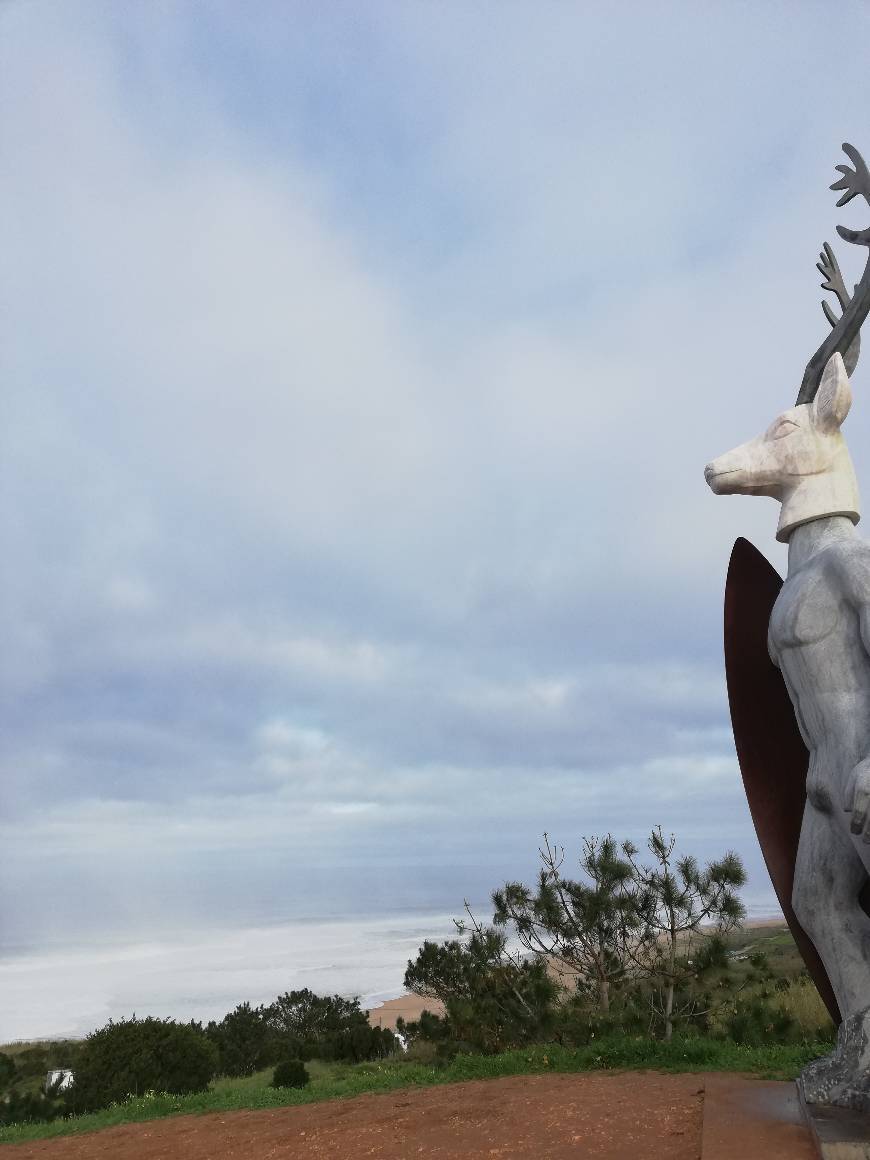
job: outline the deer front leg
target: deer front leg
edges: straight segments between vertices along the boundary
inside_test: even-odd
[[[867,879],[867,869],[845,826],[833,814],[820,811],[808,801],[805,808],[798,849],[793,896],[793,906],[799,921],[812,940],[823,961],[844,1019],[870,1008],[870,919],[859,904],[859,894]]]
[[[859,893],[868,877],[862,856],[870,847],[851,835],[836,804],[832,812],[823,812],[807,801],[800,836],[793,901],[797,917],[813,941],[823,961],[843,1016],[833,1053],[807,1065],[802,1071],[799,1082],[804,1099],[809,1103],[838,1104],[870,1113],[870,920],[858,902]]]

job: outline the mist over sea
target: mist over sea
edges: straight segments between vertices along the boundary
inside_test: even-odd
[[[452,919],[461,916],[465,896],[479,917],[490,919],[489,892],[496,883],[490,867],[470,866],[434,867],[381,864],[324,870],[298,878],[297,889],[273,889],[243,899],[228,892],[221,911],[203,907],[200,913],[174,908],[175,920],[158,923],[149,907],[103,912],[89,932],[79,907],[68,923],[57,902],[64,890],[56,888],[51,913],[51,933],[6,929],[0,947],[0,1041],[83,1035],[109,1021],[134,1014],[200,1020],[219,1019],[241,1002],[266,1003],[287,990],[308,987],[317,992],[357,996],[368,1009],[403,992],[404,968],[424,939],[444,939],[456,933]],[[770,890],[743,895],[751,918],[778,916],[780,912]],[[191,883],[188,902],[204,901]]]
[[[220,1019],[240,1002],[266,1003],[287,990],[308,987],[317,992],[360,996],[365,1008],[402,994],[402,978],[407,961],[425,938],[447,938],[454,929],[449,914],[293,922],[269,927],[203,930],[186,938],[74,947],[46,953],[22,954],[0,959],[0,1043],[18,1039],[83,1035],[112,1019],[134,1014],[202,1020]]]
[[[387,859],[355,865],[296,863],[288,856],[277,860],[266,852],[258,868],[246,864],[244,876],[226,855],[192,861],[189,875],[163,874],[159,863],[144,868],[139,882],[114,876],[111,867],[97,867],[86,877],[73,877],[47,862],[44,883],[38,883],[40,904],[27,912],[0,904],[4,919],[0,941],[0,1040],[83,1035],[108,1021],[133,1014],[188,1019],[219,1019],[243,1000],[259,1005],[296,988],[360,997],[365,1008],[402,994],[405,966],[425,939],[443,939],[456,933],[452,918],[461,916],[465,897],[485,919],[492,916],[487,896],[499,880],[491,866],[433,866],[422,859],[414,864]],[[5,877],[4,888],[12,888],[12,876]]]

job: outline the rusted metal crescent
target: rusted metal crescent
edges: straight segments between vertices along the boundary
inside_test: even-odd
[[[772,609],[783,581],[764,556],[747,540],[741,537],[734,543],[727,575],[724,612],[725,667],[732,724],[740,768],[754,826],[781,909],[811,976],[836,1025],[842,1020],[832,987],[818,953],[793,912],[792,901],[796,857],[804,809],[808,753],[797,726],[792,705],[781,674],[769,658],[766,638]]]

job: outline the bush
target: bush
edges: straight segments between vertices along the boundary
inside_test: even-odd
[[[138,1019],[134,1018],[111,1023],[88,1036],[77,1059],[74,1084],[67,1097],[70,1109],[77,1112],[93,1110],[150,1091],[181,1094],[205,1090],[217,1067],[217,1051],[202,1032],[191,1026],[154,1018]]]
[[[49,1067],[49,1053],[46,1046],[35,1046],[26,1048],[16,1053],[15,1059],[16,1069],[21,1078],[35,1078],[44,1076]]]
[[[310,1082],[310,1076],[303,1062],[297,1059],[292,1060],[288,1059],[281,1062],[275,1067],[271,1087],[276,1088],[302,1088]]]
[[[340,996],[318,996],[307,988],[290,992],[280,996],[263,1011],[267,1022],[281,1038],[294,1037],[307,1042],[315,1042],[328,1034],[349,1029],[354,1026],[367,1023],[367,1014],[361,1010],[358,998],[346,999]]]
[[[355,1063],[384,1058],[395,1053],[397,1049],[397,1042],[394,1035],[389,1029],[371,1026],[367,1023],[329,1035],[320,1047],[319,1054],[322,1059]]]
[[[448,1016],[440,1016],[424,1009],[418,1021],[407,1022],[400,1017],[397,1021],[397,1031],[405,1037],[407,1049],[403,1058],[417,1062],[444,1064],[450,1061],[461,1051],[470,1052],[474,1049],[458,1038]]]
[[[421,1039],[417,1039],[411,1043],[404,1055],[405,1061],[426,1066],[434,1066],[442,1062],[438,1045],[432,1041]]]
[[[835,1039],[836,1029],[814,983],[804,971],[797,979],[778,981],[776,986],[778,1005],[784,1012],[792,1017],[802,1037],[810,1041],[823,1042]]]
[[[261,1067],[282,1058],[306,1059],[317,1058],[329,1059],[351,1057],[341,1054],[345,1047],[336,1045],[337,1041],[359,1043],[362,1032],[369,1030],[368,1015],[361,1010],[358,998],[346,999],[340,996],[318,996],[307,988],[283,994],[267,1007],[261,1009],[262,1017],[268,1030],[271,1058],[262,1062]],[[357,1033],[357,1041],[347,1040],[350,1033]],[[363,1053],[362,1058],[374,1058],[371,1054]]]
[[[21,1093],[13,1090],[6,1099],[0,1101],[0,1125],[30,1122],[45,1122],[53,1120],[64,1114],[65,1108],[64,1102],[41,1093],[31,1092]]]
[[[447,940],[439,944],[426,940],[420,948],[416,960],[409,961],[404,980],[407,989],[421,996],[439,1000],[447,1010],[445,1024],[459,1049],[492,1053],[547,1038],[554,1020],[557,986],[542,959],[524,960],[507,951],[507,936],[504,931],[482,925],[470,915],[471,926],[457,923],[462,938]]]
[[[275,1062],[277,1056],[273,1037],[266,1019],[265,1007],[252,1008],[248,1001],[240,1004],[219,1023],[210,1022],[205,1033],[217,1048],[219,1061],[218,1068],[221,1074],[230,1077],[246,1076]]]
[[[597,1007],[591,1007],[577,998],[562,1005],[558,1012],[558,1017],[554,1030],[555,1039],[563,1045],[576,1048],[585,1046],[603,1038],[612,1038],[620,1035],[635,1036],[647,1034],[649,1025],[649,1006],[639,994],[628,993],[613,1000],[608,1011],[603,1012]]]
[[[785,1044],[793,1041],[795,1037],[795,1022],[789,1014],[778,1008],[772,1006],[759,996],[745,1002],[736,1004],[734,1011],[726,1021],[727,1034],[736,1044],[759,1047],[771,1044]]]
[[[6,1054],[0,1052],[0,1092],[9,1086],[16,1074],[17,1070],[15,1062],[13,1058]]]

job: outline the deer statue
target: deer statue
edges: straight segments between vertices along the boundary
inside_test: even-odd
[[[858,362],[860,328],[870,309],[870,230],[854,231],[837,226],[843,239],[869,248],[866,269],[850,297],[831,247],[825,244],[818,265],[825,289],[836,295],[842,309],[839,320],[826,302],[822,305],[832,330],[807,366],[795,406],[778,415],[761,435],[713,460],[705,469],[705,479],[715,494],[769,495],[781,503],[776,539],[788,544],[788,571],[772,606],[767,625],[767,652],[781,674],[808,757],[793,858],[792,898],[784,900],[821,962],[841,1020],[835,1053],[806,1067],[800,1081],[807,1102],[839,1104],[870,1112],[870,909],[865,909],[870,879],[870,546],[857,536],[859,500],[855,473],[841,429],[853,402],[849,378]],[[856,149],[843,144],[852,166],[836,166],[842,176],[830,188],[843,191],[838,207],[860,194],[870,205],[870,173]],[[739,737],[732,699],[732,718],[745,782],[754,740]],[[787,790],[773,785],[771,802]],[[773,850],[764,849],[769,868],[775,860]]]

